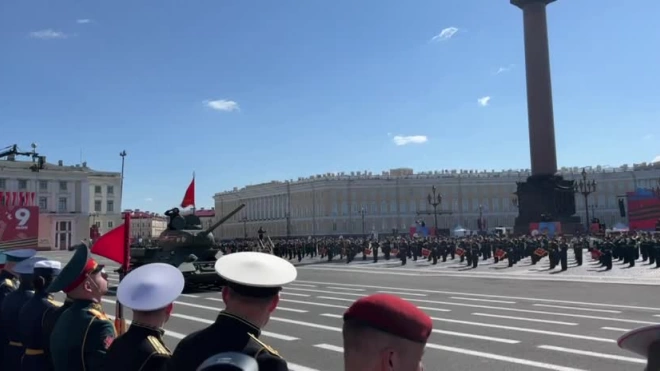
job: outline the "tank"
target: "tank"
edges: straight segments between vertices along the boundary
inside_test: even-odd
[[[158,240],[152,245],[131,245],[131,268],[135,268],[145,264],[160,262],[170,264],[180,269],[186,280],[186,284],[209,283],[221,283],[220,279],[214,269],[214,265],[217,260],[216,256],[220,250],[215,241],[213,231],[246,206],[242,204],[212,225],[207,229],[202,229],[201,220],[195,215],[189,215],[181,216],[177,208],[166,211],[165,215],[169,217],[168,228],[162,232]]]

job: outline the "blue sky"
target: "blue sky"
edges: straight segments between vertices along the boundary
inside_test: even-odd
[[[390,0],[206,0],[184,1],[55,1],[3,0],[0,4],[0,99],[1,147],[15,143],[27,149],[32,141],[52,161],[79,162],[81,155],[93,169],[120,170],[120,150],[128,151],[123,206],[160,212],[179,203],[192,174],[196,171],[198,207],[212,205],[211,194],[237,186],[335,171],[369,170],[374,172],[404,166],[420,170],[456,168],[493,169],[529,167],[521,11],[504,0],[415,0],[406,2]],[[548,7],[559,165],[617,164],[649,161],[660,154],[660,63],[660,29],[656,24],[660,1],[636,0],[634,6],[619,0],[559,0]],[[425,143],[396,144],[396,136],[426,136]],[[478,104],[482,97],[491,97],[486,106]]]

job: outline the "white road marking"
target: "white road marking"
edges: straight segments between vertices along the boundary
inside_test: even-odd
[[[279,294],[284,295],[293,296],[304,297],[308,297],[312,296],[308,294],[292,293],[283,291]]]
[[[435,329],[431,330],[434,333],[455,336],[483,340],[491,341],[500,343],[511,344],[516,344],[520,343],[520,341],[508,339],[479,335],[459,332],[450,331]]]
[[[498,329],[531,333],[553,336],[587,340],[609,343],[616,343],[616,340],[596,337],[550,331],[518,327],[500,325],[483,323],[449,319],[432,317],[433,320],[443,322],[476,326],[481,327],[495,328]]]
[[[333,345],[323,343],[325,344],[317,344],[313,346],[322,349],[328,350],[340,353],[343,353],[343,348],[338,346]]]
[[[201,296],[196,295],[186,294],[181,294],[180,296],[192,298],[198,298]]]
[[[319,315],[321,316],[333,318],[341,319],[344,317],[341,315],[325,313],[323,313]]]
[[[308,287],[313,288],[318,286],[311,284],[292,283],[290,283],[289,286],[295,286],[304,287]]]
[[[428,296],[427,294],[423,294],[404,292],[388,290],[378,290],[377,292],[381,293],[385,293],[398,295],[409,296],[417,296],[424,297]]]
[[[291,308],[284,307],[280,306],[276,306],[276,310],[292,312],[299,313],[308,313],[308,311],[306,310]],[[207,300],[222,302],[224,302],[223,299],[217,298],[204,298]],[[185,304],[189,304],[191,303],[187,303]],[[203,308],[201,309],[205,309],[207,308]],[[221,309],[223,308],[219,308],[217,309]]]
[[[323,325],[307,322],[288,319],[284,318],[274,317],[271,316],[270,319],[271,321],[275,321],[287,323],[294,324],[302,326],[314,328],[331,331],[337,332],[341,332],[342,328]]]
[[[345,306],[335,305],[331,304],[321,303],[309,302],[297,300],[287,299],[280,299],[280,302],[287,302],[307,305],[324,307],[333,308],[347,309],[349,307]]]
[[[497,315],[484,313],[472,313],[472,315],[479,316],[495,318],[517,320],[529,322],[534,322],[552,324],[564,325],[573,326],[577,326],[579,323],[564,322],[560,321],[553,321],[542,319],[537,319],[518,317],[501,315]]]
[[[328,289],[342,290],[351,291],[358,291],[362,292],[366,290],[364,289],[352,288],[340,287],[330,286],[325,287]]]
[[[461,292],[461,296],[469,296],[490,298],[518,300],[524,301],[556,303],[586,305],[600,307],[605,307],[629,309],[646,310],[660,312],[660,308],[654,307],[635,306],[615,304],[611,304],[587,302],[561,300],[540,298],[521,297],[483,294]],[[456,292],[447,291],[400,288],[390,287],[391,289],[412,292],[419,292],[452,295],[456,295]],[[333,282],[333,283],[326,282],[325,284],[331,284],[337,286],[357,287],[377,289],[381,289],[383,286],[364,285],[337,283]],[[316,283],[320,283],[318,282],[305,280],[298,282]]]
[[[563,306],[544,304],[532,304],[535,306],[540,307],[544,307],[562,309],[574,310],[583,311],[597,312],[608,313],[618,314],[622,313],[621,311],[611,310],[597,309],[591,308],[587,308],[573,307]]]
[[[613,331],[624,332],[631,331],[631,329],[627,329],[614,327],[601,327],[601,329],[606,330]]]
[[[341,301],[353,302],[354,300],[352,299],[323,296],[317,296],[318,299],[332,300]],[[445,312],[450,312],[452,311],[448,309],[438,308],[426,307],[422,306],[418,306],[419,309],[430,311]]]
[[[488,302],[494,303],[509,304],[516,304],[516,302],[510,301],[493,300],[489,299],[466,298],[462,297],[450,297],[450,299],[459,300],[473,301]]]
[[[637,358],[621,356],[616,355],[599,353],[590,351],[586,351],[573,349],[554,346],[544,345],[537,346],[539,349],[550,350],[567,353],[585,356],[621,361],[640,364],[646,364],[647,360],[641,358]]]

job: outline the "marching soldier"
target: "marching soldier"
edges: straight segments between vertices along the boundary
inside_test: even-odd
[[[108,290],[107,276],[103,265],[99,265],[91,256],[89,249],[86,245],[82,244],[77,247],[73,256],[47,290],[51,293],[63,291],[74,301],[70,307],[60,317],[54,327],[50,341],[50,349],[55,371],[95,371],[101,369],[104,363],[106,351],[117,336],[113,322],[105,314],[100,303],[102,296],[106,294]]]
[[[117,289],[117,300],[122,304],[131,309],[133,313],[133,320],[127,332],[116,339],[107,352],[104,366],[106,370],[139,371],[160,371],[165,369],[171,355],[164,343],[162,337],[165,332],[162,328],[169,318],[173,307],[173,303],[183,291],[185,283],[184,278],[180,270],[170,264],[158,263],[153,263],[136,268],[122,280]]]
[[[287,363],[278,352],[258,339],[262,329],[268,321],[271,313],[276,309],[279,299],[279,293],[283,286],[295,280],[297,276],[296,268],[287,261],[269,254],[250,252],[242,252],[221,257],[216,263],[215,268],[219,275],[227,282],[221,293],[226,306],[225,310],[219,313],[215,323],[205,329],[192,333],[178,343],[171,360],[172,370],[194,370],[208,358],[218,353],[230,351],[238,351],[255,358],[261,371],[288,371]]]
[[[73,301],[70,297],[67,296],[63,304],[59,307],[47,308],[43,316],[42,325],[42,331],[43,347],[45,356],[49,361],[52,368],[53,360],[51,355],[50,346],[50,341],[53,330],[57,321],[64,312],[72,305]]]
[[[46,292],[46,288],[50,285],[55,277],[61,269],[61,262],[50,260],[43,260],[35,263],[33,270],[33,284],[35,291],[34,295],[21,309],[18,322],[20,339],[25,348],[25,352],[22,359],[20,371],[49,371],[53,368],[50,356],[45,353],[44,346],[47,341],[42,335],[44,315],[48,310],[52,310],[59,307],[51,295]]]
[[[4,354],[1,366],[2,370],[20,370],[21,361],[24,351],[24,344],[21,342],[19,332],[19,317],[21,309],[26,302],[33,296],[32,275],[34,264],[38,261],[47,259],[33,256],[18,263],[13,268],[13,272],[19,276],[20,283],[18,288],[6,296],[0,310],[0,329],[7,337],[8,342],[4,347]],[[32,250],[26,255],[33,254]]]

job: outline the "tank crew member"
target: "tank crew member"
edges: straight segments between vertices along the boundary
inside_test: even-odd
[[[376,294],[359,299],[353,303],[343,315],[344,371],[378,370],[382,369],[401,370],[421,370],[421,361],[426,343],[432,331],[433,320],[425,313],[414,305],[397,296],[386,294]]]
[[[173,307],[173,303],[183,291],[185,282],[183,275],[180,270],[170,264],[158,263],[153,263],[139,267],[128,274],[120,283],[117,289],[117,300],[123,305],[131,309],[133,313],[133,320],[127,332],[116,339],[107,352],[104,367],[108,370],[137,371],[158,371],[165,370],[171,354],[163,342],[164,331],[162,328],[169,318]]]
[[[107,276],[104,270],[104,266],[99,264],[92,258],[88,247],[83,244],[76,247],[74,255],[46,291],[52,293],[64,291],[73,301],[69,309],[62,313],[53,330],[50,341],[50,349],[55,371],[92,371],[99,370],[104,363],[106,352],[117,335],[112,321],[105,314],[100,303],[102,296],[106,294],[108,290]]]
[[[33,256],[18,263],[13,268],[13,272],[19,276],[19,285],[16,290],[7,295],[0,309],[0,331],[6,335],[7,341],[3,351],[3,359],[0,365],[0,369],[7,370],[20,370],[21,359],[24,352],[24,346],[20,339],[19,328],[19,317],[21,309],[26,302],[33,296],[32,277],[35,262],[47,259]]]
[[[25,352],[23,356],[20,370],[25,371],[47,371],[52,370],[52,363],[49,355],[45,353],[44,348],[45,340],[43,336],[43,323],[44,315],[47,310],[52,310],[59,307],[59,305],[50,294],[46,292],[46,288],[51,284],[53,280],[59,273],[61,269],[61,263],[53,260],[43,260],[35,262],[32,275],[33,279],[34,295],[21,309],[18,323],[20,340],[24,346]]]
[[[259,340],[260,331],[267,323],[271,314],[277,307],[279,300],[279,293],[283,286],[295,280],[297,276],[296,268],[286,260],[269,254],[254,252],[242,252],[221,257],[216,263],[215,268],[219,275],[227,282],[222,291],[222,297],[227,309],[219,313],[215,323],[204,329],[193,333],[180,341],[173,354],[171,364],[174,370],[190,370],[195,369],[211,356],[223,352],[240,352],[255,358],[261,371],[288,371],[287,362],[271,347]]]
[[[660,325],[651,325],[648,326],[632,330],[622,335],[617,341],[618,346],[622,349],[626,350],[641,356],[647,359],[647,366],[644,371],[660,371]]]

